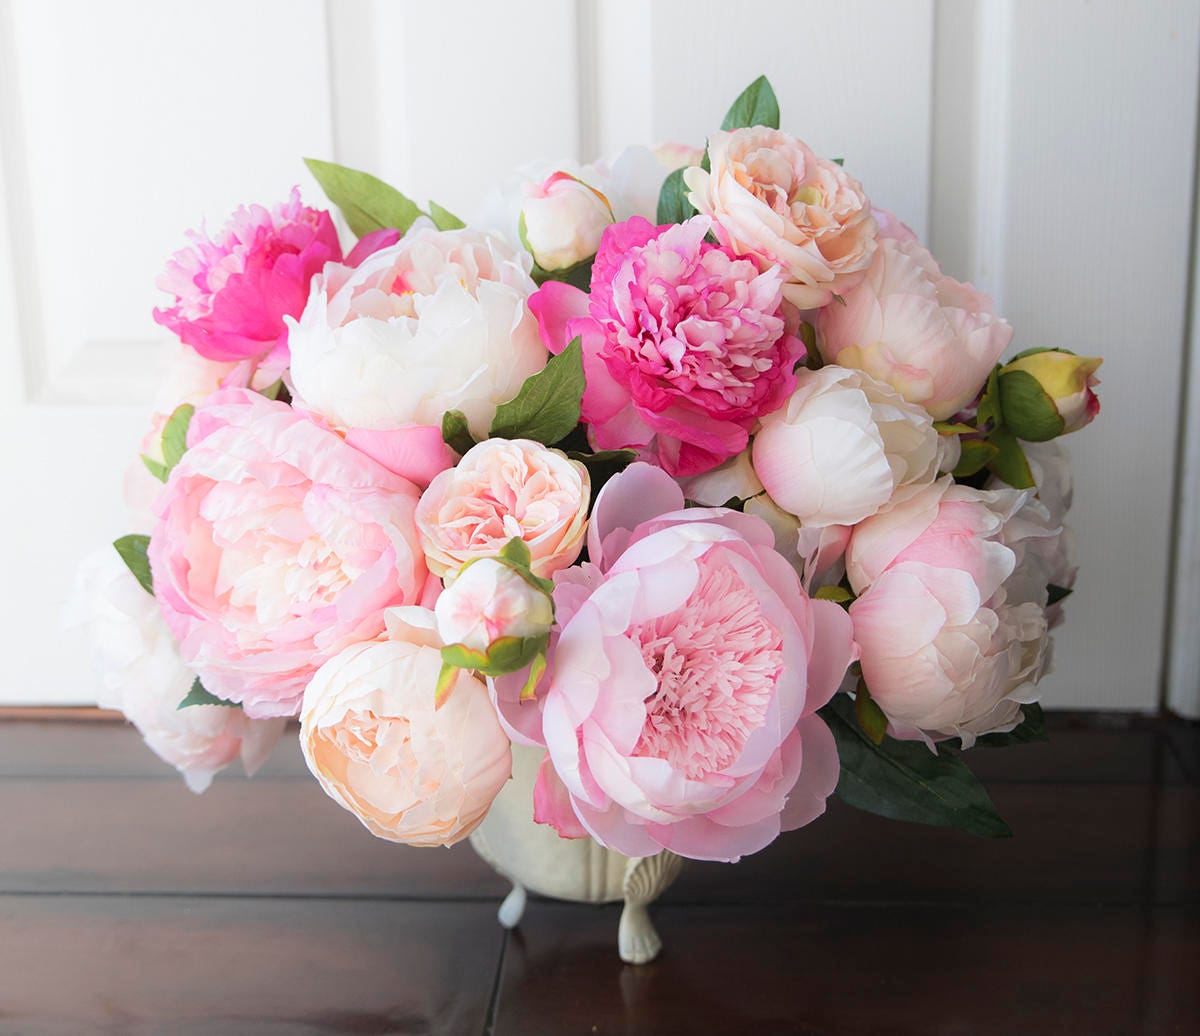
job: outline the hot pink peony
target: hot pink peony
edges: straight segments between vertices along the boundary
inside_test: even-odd
[[[569,837],[583,829],[608,847],[634,857],[664,850],[699,859],[732,860],[767,846],[781,831],[801,826],[820,815],[838,780],[838,760],[832,736],[815,711],[831,698],[853,656],[849,618],[838,606],[807,598],[792,567],[774,551],[770,528],[752,516],[719,508],[685,508],[681,490],[663,471],[636,463],[609,482],[596,501],[587,547],[593,563],[559,573],[555,598],[560,626],[550,652],[550,668],[533,701],[520,703],[513,692],[520,678],[501,678],[492,684],[504,721],[520,738],[547,745],[550,764],[542,769],[535,799],[540,817]]]
[[[686,476],[706,471],[745,448],[755,420],[782,404],[794,386],[793,368],[804,352],[800,341],[786,332],[781,312],[783,273],[774,266],[760,273],[755,263],[703,240],[713,222],[699,216],[683,224],[656,227],[639,216],[606,229],[592,270],[591,295],[560,282],[548,282],[530,301],[548,345],[558,352],[575,336],[581,335],[587,384],[581,411],[596,449],[634,448],[673,475]]]
[[[250,717],[294,715],[312,672],[347,645],[376,637],[383,629],[385,607],[426,602],[438,585],[428,575],[414,520],[419,489],[346,444],[338,435],[288,406],[241,388],[218,393],[195,413],[189,431],[189,449],[172,474],[155,508],[158,518],[149,551],[157,599],[185,660],[212,694],[241,703]]]
[[[282,369],[287,363],[287,332],[283,317],[300,315],[308,301],[310,281],[330,261],[342,261],[342,250],[329,212],[302,206],[298,188],[293,188],[288,201],[269,210],[259,205],[238,208],[214,238],[202,228],[188,233],[192,246],[176,252],[157,281],[159,288],[175,297],[174,305],[154,310],[154,318],[205,357],[216,361],[267,360],[272,367]],[[398,240],[399,232],[387,230],[365,236],[346,260],[353,266],[375,249]]]

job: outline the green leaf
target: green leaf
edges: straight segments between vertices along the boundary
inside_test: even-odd
[[[441,654],[444,664],[458,668],[472,670],[483,668],[487,663],[487,656],[482,652],[469,648],[462,644],[453,644],[441,647]]]
[[[144,454],[140,456],[144,465],[151,474],[160,481],[165,483],[169,476],[169,470],[164,464]]]
[[[282,377],[264,388],[260,390],[260,394],[269,399],[274,400],[278,400],[284,389],[284,385]]]
[[[947,421],[934,421],[933,426],[939,435],[945,436],[957,434],[969,434],[974,432],[975,428],[964,423]]]
[[[429,206],[429,213],[436,227],[440,230],[450,230],[461,229],[466,226],[465,222],[458,217],[430,199]]]
[[[188,427],[196,408],[190,404],[183,404],[174,410],[164,427],[162,435],[162,450],[164,458],[164,465],[168,473],[177,465],[187,448],[186,440]]]
[[[459,410],[450,410],[443,415],[442,424],[442,433],[443,441],[453,450],[460,455],[464,455],[477,444],[470,432],[467,417]]]
[[[953,475],[957,478],[967,478],[977,473],[996,457],[999,452],[999,448],[991,442],[978,439],[964,439],[961,443],[961,452],[959,461],[953,471]]]
[[[681,168],[673,171],[665,179],[660,190],[656,215],[658,224],[682,223],[696,215],[697,211],[688,199],[689,189],[683,180],[685,169]]]
[[[630,449],[618,449],[593,452],[570,450],[565,451],[570,459],[580,461],[586,465],[595,464],[618,464],[626,465],[636,460],[637,455],[635,451]]]
[[[989,440],[997,449],[997,454],[988,464],[989,469],[1010,486],[1017,489],[1035,488],[1035,483],[1028,462],[1017,438],[1003,426],[999,426],[990,431]]]
[[[152,576],[148,556],[149,536],[141,534],[130,534],[114,540],[113,545],[118,554],[142,587],[149,594],[154,595]]]
[[[854,600],[853,594],[848,590],[840,586],[834,585],[828,585],[820,587],[813,596],[817,599],[822,600],[831,601],[835,603],[844,603]]]
[[[532,278],[539,286],[549,281],[558,281],[569,284],[585,292],[590,291],[592,270],[595,257],[591,256],[563,269],[548,271],[535,265],[532,274]]]
[[[392,228],[405,232],[422,213],[418,206],[399,191],[370,174],[332,163],[311,159],[304,159],[306,165],[329,199],[340,209],[351,231],[358,237],[379,229]]]
[[[1014,434],[1023,440],[1035,442],[1047,441],[1061,435],[1065,428],[1065,421],[1059,413],[1053,399],[1046,391],[1036,377],[1024,370],[1010,370],[1000,373],[998,380],[1001,408],[1005,425]]]
[[[212,694],[205,689],[197,676],[188,693],[177,707],[177,711],[188,707],[200,705],[213,705],[227,707],[239,707],[237,703],[220,698]]]
[[[849,696],[839,693],[820,712],[836,738],[842,772],[837,787],[838,796],[851,806],[897,820],[958,828],[981,837],[1010,837],[1011,829],[998,815],[985,790],[955,752],[943,747],[936,755],[923,744],[886,738],[877,746],[858,725],[854,705]]]
[[[765,74],[757,78],[740,94],[728,111],[721,125],[721,129],[726,131],[751,126],[766,126],[778,130],[780,122],[780,114],[777,98]]]
[[[855,713],[859,726],[875,746],[882,744],[887,731],[888,721],[886,716],[871,696],[864,680],[858,680],[855,696]]]
[[[1048,596],[1047,607],[1051,606],[1060,602],[1073,593],[1073,588],[1065,588],[1051,583],[1048,587]]]
[[[577,336],[558,356],[552,356],[543,370],[527,378],[516,397],[498,407],[489,432],[491,438],[526,438],[551,445],[568,435],[579,422],[581,402],[585,385],[582,361],[581,339]]]
[[[499,559],[509,562],[519,567],[527,569],[531,566],[531,553],[525,541],[518,537],[512,537],[505,545],[498,554]]]
[[[845,161],[844,157],[837,157],[830,160],[834,163],[840,167],[844,167],[844,163]]]
[[[998,385],[998,381],[1000,366],[996,365],[989,375],[977,409],[976,423],[979,430],[984,431],[991,425],[995,426],[1003,422],[1000,407],[1000,395]]]
[[[1044,714],[1039,703],[1022,704],[1022,722],[1011,731],[1004,733],[995,733],[982,736],[976,740],[975,745],[985,747],[1006,747],[1011,745],[1047,742],[1049,738],[1046,728]]]

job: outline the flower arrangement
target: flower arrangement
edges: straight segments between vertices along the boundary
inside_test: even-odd
[[[847,169],[779,129],[778,102],[764,77],[744,91],[703,147],[631,148],[610,164],[542,166],[493,189],[479,219],[469,225],[433,202],[427,210],[368,174],[313,160],[307,163],[357,242],[345,249],[330,212],[304,206],[296,189],[281,206],[240,208],[216,235],[195,231],[158,282],[171,299],[154,317],[181,340],[179,357],[126,484],[135,530],[84,563],[77,602],[90,627],[101,704],[121,710],[196,792],[238,756],[252,772],[294,716],[307,765],[327,793],[379,837],[419,846],[455,844],[477,828],[511,775],[513,744],[545,750],[527,809],[564,839],[588,838],[631,858],[661,853],[731,862],[820,817],[830,796],[886,816],[996,836],[1010,833],[966,763],[966,750],[1044,738],[1036,683],[1051,665],[1051,634],[1075,579],[1066,456],[1055,440],[1093,420],[1097,361],[1038,347],[1002,361],[1014,333],[984,293],[947,275],[904,223],[875,207]]]

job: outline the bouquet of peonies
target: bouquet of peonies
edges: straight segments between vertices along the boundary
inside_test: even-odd
[[[565,838],[588,837],[625,855],[734,860],[819,817],[833,791],[863,810],[995,836],[1010,832],[963,761],[963,750],[1044,738],[1036,684],[1050,666],[1050,635],[1076,575],[1064,516],[1072,495],[1065,454],[1053,441],[1094,418],[1097,360],[1037,347],[1002,362],[1013,332],[982,292],[945,274],[907,226],[873,205],[849,172],[782,131],[772,87],[760,78],[741,95],[703,147],[632,148],[610,163],[532,167],[495,189],[471,226],[432,202],[427,211],[373,176],[321,161],[307,164],[358,240],[347,251],[329,212],[301,204],[240,208],[216,235],[196,231],[159,280],[171,301],[154,315],[183,345],[127,485],[136,531],[85,562],[76,601],[89,625],[102,705],[120,709],[197,792],[237,756],[253,771],[294,716],[305,760],[326,792],[380,837],[416,845],[452,845],[479,825],[511,773],[513,743],[545,749],[528,809]]]

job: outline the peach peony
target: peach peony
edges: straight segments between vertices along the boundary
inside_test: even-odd
[[[692,166],[684,174],[691,202],[700,213],[713,216],[716,238],[736,252],[755,256],[763,269],[778,264],[786,273],[785,298],[800,310],[823,306],[857,282],[870,261],[875,247],[876,224],[862,186],[836,163],[816,156],[804,143],[780,131],[761,126],[713,133],[708,144],[711,172]]]
[[[300,741],[306,762],[328,795],[356,816],[377,837],[418,846],[452,845],[466,837],[481,821],[511,772],[511,745],[498,722],[482,681],[460,669],[452,692],[440,708],[435,708],[435,690],[442,661],[430,611],[418,608],[398,608],[388,614],[389,640],[351,645],[324,664],[309,683],[302,705]]]
[[[430,572],[450,579],[471,559],[496,556],[510,539],[521,538],[530,550],[534,574],[545,577],[573,563],[581,550],[586,529],[586,516],[590,498],[590,478],[584,465],[534,441],[493,439],[472,447],[456,467],[439,474],[422,495],[415,516]]]

